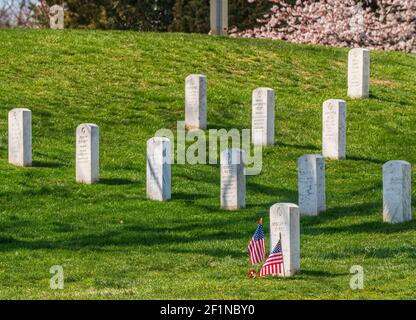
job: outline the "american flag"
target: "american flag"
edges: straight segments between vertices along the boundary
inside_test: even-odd
[[[280,238],[278,242],[276,245],[261,269],[260,272],[259,276],[262,277],[266,275],[274,275],[272,276],[278,275],[284,273],[282,246],[281,245],[281,240]]]
[[[262,219],[259,219],[257,228],[248,246],[248,250],[250,257],[250,261],[252,265],[254,265],[261,262],[265,259],[265,244],[264,233],[262,225]]]

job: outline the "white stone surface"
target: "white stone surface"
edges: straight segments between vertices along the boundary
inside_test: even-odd
[[[301,156],[298,160],[298,180],[299,210],[301,215],[316,216],[321,212],[325,211],[326,207],[325,182],[325,158],[318,154],[309,154]]]
[[[270,209],[270,251],[274,249],[281,236],[284,267],[284,274],[280,275],[286,277],[294,275],[300,272],[300,219],[299,208],[297,205],[289,203],[275,203]]]
[[[244,150],[236,148],[222,150],[220,157],[221,171],[221,207],[228,210],[237,210],[245,207],[245,202],[246,184],[244,172],[245,155]]]
[[[348,96],[352,98],[369,98],[370,80],[370,50],[361,48],[356,48],[351,50],[350,51],[348,57]]]
[[[60,29],[64,29],[64,8],[61,6],[57,5],[53,5],[49,10],[50,22],[50,28],[55,30]]]
[[[383,165],[383,218],[384,222],[393,223],[398,223],[412,220],[411,195],[411,166],[409,162],[398,160],[394,160],[388,162]]]
[[[169,200],[171,197],[171,157],[172,147],[171,142],[168,138],[162,137],[153,137],[147,141],[147,147],[146,166],[147,170],[146,177],[146,185],[147,197],[152,200],[163,201]]]
[[[199,129],[204,130],[207,126],[207,79],[205,75],[194,74],[187,76],[185,83],[185,125],[187,130],[192,130]]]
[[[76,130],[76,181],[82,183],[91,184],[99,180],[99,127],[95,124],[88,123],[86,124],[80,124]]]
[[[210,26],[212,35],[216,35],[223,36],[228,34],[228,0],[210,0]]]
[[[275,127],[275,93],[273,89],[267,88],[258,88],[253,91],[252,96],[252,136],[253,144],[259,146],[265,146],[274,144]]]
[[[30,110],[25,108],[16,108],[8,112],[8,153],[9,163],[18,166],[26,167],[32,165],[32,114]]]
[[[323,102],[323,134],[322,138],[323,146],[323,156],[332,159],[345,159],[346,155],[346,102],[343,100],[331,99]]]

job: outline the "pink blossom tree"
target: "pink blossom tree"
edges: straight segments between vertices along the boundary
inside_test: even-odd
[[[283,0],[269,0],[274,3],[270,12],[261,19],[262,27],[239,32],[235,31],[232,36],[263,38],[286,40],[298,43],[304,43],[346,47],[366,47],[371,49],[392,50],[398,50],[408,52],[416,52],[416,0],[297,0],[295,4],[290,4]],[[247,0],[252,2],[257,0]]]

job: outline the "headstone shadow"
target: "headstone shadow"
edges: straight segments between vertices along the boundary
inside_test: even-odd
[[[298,149],[315,151],[318,153],[322,152],[321,151],[321,146],[317,146],[312,144],[303,144],[305,145],[297,144],[290,144],[282,142],[276,142],[275,144],[276,146],[287,147]]]
[[[50,161],[33,161],[32,164],[33,167],[46,168],[57,168],[65,166],[62,163]]]
[[[332,273],[320,270],[309,270],[301,269],[301,271],[299,274],[300,276],[304,275],[310,277],[326,277],[324,278],[330,277],[335,278],[333,277],[348,276],[351,274],[347,272],[339,273]]]
[[[331,234],[348,233],[355,234],[359,233],[372,234],[376,233],[389,234],[399,233],[408,231],[412,230],[416,230],[416,224],[414,220],[412,221],[394,224],[389,224],[382,221],[382,217],[380,213],[379,217],[379,221],[366,222],[358,224],[346,225],[334,227],[323,227],[319,228],[319,234]]]
[[[192,202],[198,199],[205,199],[214,198],[211,196],[209,196],[205,194],[195,193],[178,192],[174,192],[172,195],[172,198],[176,200],[181,200],[187,202]]]
[[[353,156],[347,155],[346,158],[348,160],[359,161],[370,162],[382,165],[383,164],[389,160],[384,160],[376,159],[368,157],[360,156]]]
[[[370,98],[373,100],[378,100],[385,103],[392,104],[392,103],[402,105],[400,106],[405,106],[409,107],[413,106],[409,102],[401,100],[390,99],[383,97],[375,95],[370,93]]]
[[[121,178],[100,178],[99,182],[100,184],[109,185],[132,185],[137,183],[137,182],[131,179]]]

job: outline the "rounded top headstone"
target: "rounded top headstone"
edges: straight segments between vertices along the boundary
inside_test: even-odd
[[[79,127],[76,128],[89,127],[97,127],[99,126],[93,123],[83,123],[77,126]]]
[[[14,108],[8,112],[24,111],[31,112],[31,110],[27,108]]]
[[[324,102],[326,104],[346,104],[346,101],[341,99],[329,99]]]
[[[269,91],[275,91],[271,88],[267,87],[259,87],[253,90],[255,91],[259,90],[260,92],[260,90]]]
[[[369,52],[370,50],[366,48],[354,48],[350,50],[349,53],[350,55],[363,52]]]
[[[239,148],[227,148],[229,149],[225,149],[221,152],[220,159],[220,163],[225,165],[236,164],[244,164],[245,162],[245,151]]]
[[[77,126],[76,131],[77,134],[81,134],[92,133],[93,131],[98,133],[98,130],[99,129],[98,125],[91,123],[84,123]],[[97,129],[97,130],[93,130],[96,129]]]
[[[191,74],[187,76],[186,79],[195,78],[193,77],[207,78],[206,75],[202,74]]]
[[[298,205],[291,203],[278,203],[274,204],[271,208],[271,210],[277,209],[276,210],[279,208],[290,208],[288,209],[293,208],[299,208]]]
[[[383,164],[383,167],[386,166],[393,164],[398,165],[406,165],[410,166],[410,163],[404,160],[391,160]]]
[[[147,142],[149,143],[152,142],[170,142],[170,139],[166,137],[153,137],[149,139],[148,140]]]
[[[297,159],[300,160],[304,158],[322,158],[324,157],[320,154],[305,154],[301,156]]]

